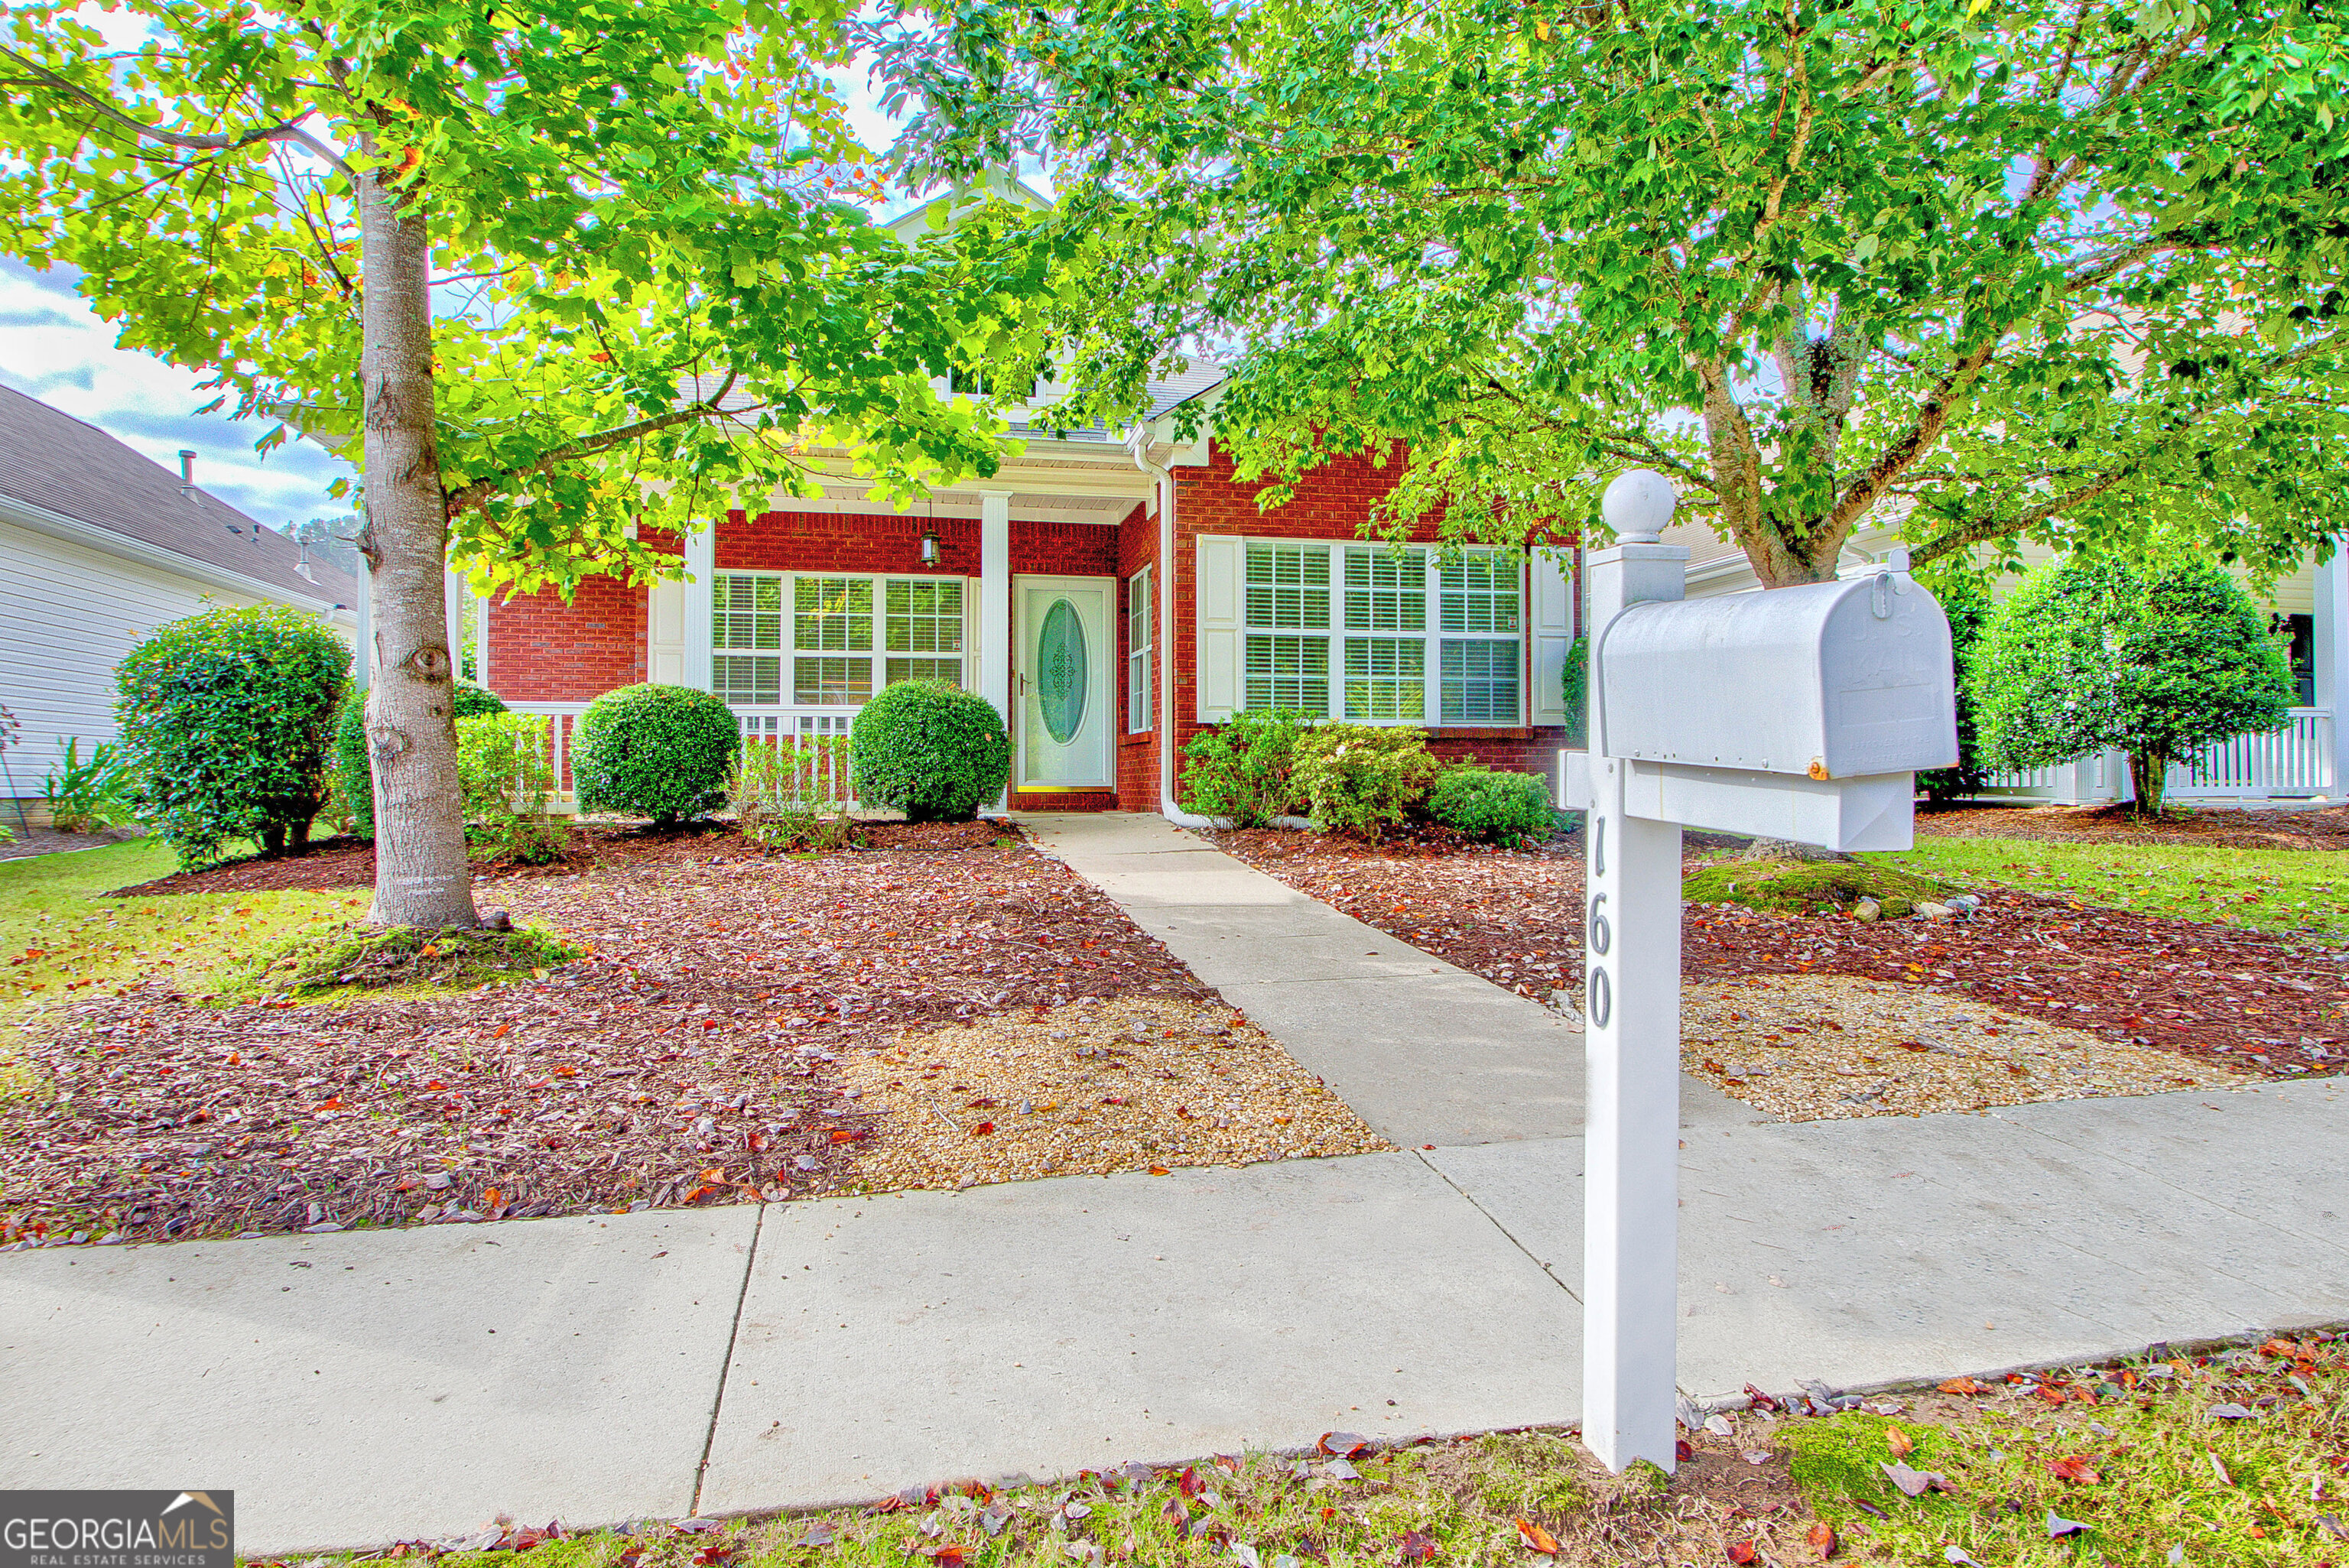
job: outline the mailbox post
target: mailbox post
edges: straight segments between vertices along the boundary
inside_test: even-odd
[[[1669,480],[1634,469],[1609,484],[1601,510],[1619,543],[1586,557],[1589,753],[1568,760],[1568,803],[1587,813],[1584,1443],[1614,1471],[1644,1459],[1669,1471],[1675,1466],[1682,836],[1683,824],[1858,851],[1909,848],[1914,769],[1951,766],[1958,758],[1949,631],[1937,603],[1902,573],[1684,603],[1686,550],[1660,542],[1675,501]]]

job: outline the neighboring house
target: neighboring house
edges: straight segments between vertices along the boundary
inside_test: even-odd
[[[43,780],[68,738],[81,741],[81,755],[115,737],[116,665],[129,650],[162,624],[216,607],[279,603],[317,614],[348,637],[358,590],[349,575],[193,485],[187,452],[177,476],[104,432],[18,392],[0,387],[0,700],[24,727],[18,744],[1,754],[0,798],[14,797],[39,826]],[[16,825],[16,807],[0,804],[0,820]]]
[[[2167,791],[2181,799],[2337,800],[2349,794],[2349,725],[2342,722],[2344,702],[2349,702],[2349,548],[2337,548],[2329,562],[2309,557],[2266,593],[2261,609],[2280,641],[2286,641],[2297,692],[2289,727],[2272,735],[2239,737],[2206,748],[2195,758],[2172,764]],[[1987,796],[2083,804],[2131,799],[2127,767],[2118,753],[2110,753],[2057,767],[1995,777]],[[1692,548],[1687,593],[1692,597],[1754,590],[1759,583],[1745,556],[1701,524],[1682,524],[1668,531],[1667,540]],[[1843,575],[1864,574],[1889,557],[1900,543],[1887,527],[1859,529],[1845,550]],[[2032,566],[2053,557],[2053,551],[2029,544],[2022,552]],[[2013,578],[1993,588],[2002,595]]]
[[[605,576],[581,583],[570,604],[552,591],[472,604],[480,677],[516,709],[553,714],[559,739],[588,701],[610,688],[648,679],[718,692],[735,708],[746,738],[839,736],[874,691],[900,678],[943,678],[986,696],[1006,717],[1016,745],[1009,804],[1019,809],[1161,810],[1175,798],[1181,748],[1195,732],[1243,708],[1279,708],[1430,730],[1436,752],[1548,775],[1564,736],[1560,676],[1573,629],[1573,595],[1560,564],[1474,549],[1446,555],[1421,542],[1401,555],[1357,532],[1397,471],[1354,459],[1314,470],[1285,506],[1261,511],[1212,430],[1217,372],[1204,370],[1154,386],[1146,416],[1124,432],[1097,428],[1054,436],[1014,423],[1026,449],[988,480],[943,490],[908,515],[875,509],[846,474],[819,500],[784,500],[755,518],[732,513],[682,543],[688,580],[631,585]],[[953,196],[917,208],[892,226],[909,237],[952,211]],[[1206,414],[1196,439],[1176,439],[1175,411],[1197,400]],[[995,194],[1041,201],[998,176]]]

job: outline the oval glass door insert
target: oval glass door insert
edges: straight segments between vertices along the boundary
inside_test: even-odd
[[[1044,617],[1039,636],[1037,682],[1042,721],[1055,743],[1065,746],[1072,740],[1084,720],[1088,693],[1088,658],[1084,630],[1077,609],[1066,597],[1055,600]]]

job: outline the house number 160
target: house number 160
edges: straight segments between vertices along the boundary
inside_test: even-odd
[[[1589,1026],[1605,1028],[1611,1015],[1611,982],[1603,961],[1611,946],[1611,928],[1604,912],[1608,894],[1602,891],[1591,895],[1586,917],[1586,944],[1591,958],[1587,969],[1586,1012]],[[1594,879],[1605,875],[1605,817],[1595,813],[1591,814],[1591,873]]]

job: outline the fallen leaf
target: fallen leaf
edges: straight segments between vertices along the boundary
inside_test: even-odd
[[[1437,1553],[1436,1544],[1431,1534],[1417,1531],[1406,1531],[1400,1540],[1398,1562],[1402,1563],[1422,1563],[1432,1560]]]
[[[971,1130],[971,1137],[983,1136],[990,1134],[995,1130],[995,1124],[991,1121],[984,1121],[975,1126]]]
[[[1186,1466],[1180,1473],[1177,1480],[1178,1488],[1182,1495],[1186,1498],[1195,1497],[1206,1489],[1206,1484],[1196,1474],[1194,1469]]]
[[[1515,1523],[1522,1544],[1533,1552],[1554,1556],[1560,1551],[1560,1544],[1555,1536],[1540,1524],[1523,1518],[1516,1518]]]
[[[1984,1390],[1981,1384],[1970,1377],[1961,1377],[1945,1381],[1938,1385],[1939,1391],[1947,1394],[1972,1397],[1981,1395]]]
[[[698,1568],[711,1568],[711,1565],[726,1563],[733,1554],[732,1546],[723,1542],[713,1542],[703,1547],[693,1554],[691,1561]]]
[[[1944,1548],[1944,1561],[1955,1568],[1980,1568],[1979,1562],[1959,1547],[1952,1545]]]
[[[1879,1467],[1892,1482],[1905,1496],[1914,1499],[1931,1490],[1948,1491],[1946,1479],[1938,1472],[1916,1470],[1904,1462],[1885,1463],[1879,1460]]]
[[[1915,1440],[1902,1429],[1896,1427],[1888,1428],[1886,1435],[1888,1449],[1895,1459],[1904,1459],[1915,1449]]]
[[[1759,1561],[1759,1551],[1754,1542],[1747,1541],[1733,1543],[1726,1548],[1726,1555],[1729,1562],[1737,1564],[1750,1564]]]
[[[2090,1527],[2085,1523],[2063,1518],[2052,1511],[2047,1511],[2045,1527],[2048,1538],[2052,1540],[2085,1533]]]
[[[1369,1439],[1358,1434],[1340,1431],[1323,1433],[1317,1446],[1325,1454],[1348,1459],[1359,1458],[1371,1450],[1372,1445]]]
[[[1686,1462],[1694,1459],[1696,1451],[1692,1444],[1684,1439],[1676,1439],[1675,1455],[1677,1462]]]
[[[2214,1419],[2244,1420],[2257,1418],[2257,1412],[2239,1403],[2230,1402],[2221,1402],[2209,1407],[2206,1412],[2207,1418]]]
[[[1760,1411],[1775,1411],[1781,1408],[1779,1401],[1749,1382],[1744,1389],[1751,1403],[1752,1408]]]
[[[1820,1561],[1825,1562],[1833,1557],[1839,1544],[1838,1537],[1832,1526],[1826,1521],[1817,1521],[1812,1525],[1806,1537],[1806,1543]]]
[[[2073,1456],[2051,1461],[2049,1467],[2051,1472],[2059,1480],[2076,1484],[2095,1484],[2100,1481],[2101,1476],[2084,1457]]]
[[[821,1546],[833,1544],[836,1539],[835,1532],[828,1523],[818,1522],[809,1525],[802,1533],[799,1543],[807,1546]]]

